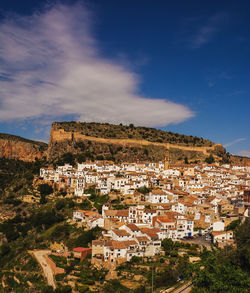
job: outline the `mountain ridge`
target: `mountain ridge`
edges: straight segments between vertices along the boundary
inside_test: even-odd
[[[112,160],[116,162],[155,161],[164,160],[167,150],[170,155],[170,160],[172,163],[189,161],[194,163],[203,162],[211,153],[217,162],[233,162],[237,164],[249,164],[250,158],[230,155],[221,144],[217,144],[207,139],[193,136],[184,135],[146,127],[136,127],[132,124],[128,125],[115,125],[107,123],[83,122],[52,122],[49,144],[5,133],[0,133],[0,157],[15,159],[26,161],[33,161],[46,157],[50,162],[57,161],[63,162],[62,156],[71,154],[76,161],[95,160]]]
[[[31,140],[18,136],[4,133],[0,133],[0,157],[4,157],[10,159],[16,159],[25,161],[30,162],[34,161],[37,159],[42,159],[45,155],[46,157],[46,151],[48,146],[46,143],[38,141]]]
[[[171,162],[182,161],[186,159],[193,161],[202,161],[212,153],[216,158],[226,156],[226,151],[222,145],[213,143],[214,142],[202,138],[178,134],[153,128],[141,127],[136,127],[132,124],[128,125],[116,125],[105,123],[97,123],[75,122],[71,122],[55,122],[52,124],[50,138],[47,155],[49,159],[54,159],[61,156],[63,153],[82,154],[82,159],[98,159],[98,158],[116,161],[116,162],[125,161],[131,162],[136,161],[157,161],[164,160],[166,152],[169,150]]]

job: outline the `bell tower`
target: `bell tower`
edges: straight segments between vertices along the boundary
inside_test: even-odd
[[[170,161],[170,157],[169,150],[167,149],[165,154],[164,163],[164,170],[168,170],[169,168]]]

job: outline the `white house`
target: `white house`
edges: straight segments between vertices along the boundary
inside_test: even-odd
[[[225,226],[224,222],[220,221],[217,221],[213,223],[212,226],[213,231],[224,231]]]
[[[169,202],[168,195],[166,192],[160,189],[154,189],[156,190],[152,190],[146,198],[147,201],[151,203],[167,203]]]
[[[233,231],[213,231],[212,234],[212,240],[214,245],[223,245],[223,246],[227,245],[231,245],[233,242]]]

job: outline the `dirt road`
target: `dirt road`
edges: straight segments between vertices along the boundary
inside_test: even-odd
[[[34,255],[41,266],[43,270],[44,274],[47,279],[48,285],[53,287],[54,289],[56,288],[56,284],[54,279],[53,272],[49,264],[47,263],[46,258],[46,256],[51,252],[48,250],[40,250],[38,251],[32,251],[33,255]]]

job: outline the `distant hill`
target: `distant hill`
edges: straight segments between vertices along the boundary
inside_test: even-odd
[[[0,133],[0,157],[3,157],[11,159],[17,159],[25,161],[35,161],[36,158],[39,159],[46,155],[46,151],[48,146],[46,143],[32,140],[26,139],[22,137],[3,133]]]

